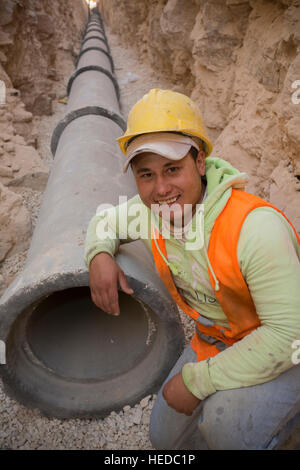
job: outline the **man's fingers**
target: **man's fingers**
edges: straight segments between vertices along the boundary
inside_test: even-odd
[[[129,284],[125,275],[121,269],[119,272],[118,278],[119,284],[123,292],[127,293],[128,294],[133,294],[134,292],[129,285]]]
[[[103,307],[102,308],[106,313],[114,315],[119,315],[120,311],[119,312],[118,298],[117,291],[116,294],[113,290],[109,290],[107,291],[102,293],[102,299],[101,297]]]
[[[95,276],[90,278],[90,285],[91,289],[92,299],[96,306],[109,314],[118,315],[120,314],[119,300],[118,295],[118,284],[123,292],[131,295],[135,292],[130,287],[125,275],[121,269],[116,265],[116,270],[115,268],[110,272],[105,274],[105,279],[99,277],[95,278]]]
[[[107,311],[108,302],[106,294],[101,294],[101,295],[97,292],[98,293],[94,295],[93,300],[97,307],[104,311]]]
[[[119,315],[120,313],[120,311],[118,299],[118,294],[117,287],[113,288],[115,289],[110,289],[109,294],[108,292],[110,308],[111,309],[109,313],[113,314],[114,315]]]
[[[108,290],[107,289],[105,290],[97,291],[96,294],[93,290],[91,293],[92,295],[92,299],[96,306],[105,312],[110,314],[119,315],[120,311],[119,309],[117,289],[113,290],[112,289]]]

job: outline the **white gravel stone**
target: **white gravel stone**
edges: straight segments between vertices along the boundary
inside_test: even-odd
[[[132,420],[134,424],[140,424],[142,417],[142,409],[140,408],[136,408],[132,417]]]
[[[151,397],[151,395],[146,396],[148,397],[143,398],[140,402],[141,407],[144,408],[147,406]]]

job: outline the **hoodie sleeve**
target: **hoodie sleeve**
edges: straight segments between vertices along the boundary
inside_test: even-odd
[[[240,268],[247,283],[253,299],[262,325],[241,340],[212,358],[194,364],[190,363],[184,365],[182,372],[183,379],[188,389],[198,398],[203,399],[216,391],[250,386],[270,381],[294,365],[295,361],[295,345],[299,345],[300,333],[300,248],[292,229],[288,223],[281,215],[271,208],[259,208],[249,214],[242,228],[238,245],[238,256]]]
[[[117,252],[120,244],[134,241],[140,238],[148,239],[148,234],[147,229],[149,220],[149,216],[147,208],[142,202],[138,195],[120,205],[103,210],[97,212],[88,225],[84,251],[84,259],[85,263],[88,268],[92,259],[100,252],[106,252],[113,257]]]

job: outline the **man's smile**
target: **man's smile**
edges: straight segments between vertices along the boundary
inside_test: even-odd
[[[163,204],[171,205],[176,202],[177,202],[180,197],[180,195],[176,195],[178,196],[174,196],[174,197],[162,200],[160,200],[160,199],[155,202],[159,204],[160,205],[165,205]]]

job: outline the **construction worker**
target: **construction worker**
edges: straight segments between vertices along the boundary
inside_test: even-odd
[[[139,208],[140,226],[147,227],[146,236],[133,235],[128,229],[129,219],[119,217],[121,205],[94,216],[88,227],[85,250],[85,260],[90,272],[91,297],[97,306],[110,314],[119,315],[118,284],[125,293],[134,294],[126,278],[114,259],[120,243],[141,238],[152,253],[158,273],[178,306],[196,322],[195,335],[170,373],[158,394],[151,417],[150,438],[156,449],[274,449],[280,447],[300,421],[300,357],[300,239],[292,224],[283,213],[266,201],[243,190],[249,178],[222,159],[210,157],[212,147],[199,111],[194,102],[185,95],[168,90],[153,89],[134,105],[129,115],[127,130],[117,141],[126,157],[124,171],[131,167],[139,194],[127,202],[127,215],[134,204]],[[103,216],[108,224],[110,236],[102,237],[98,228]]]

